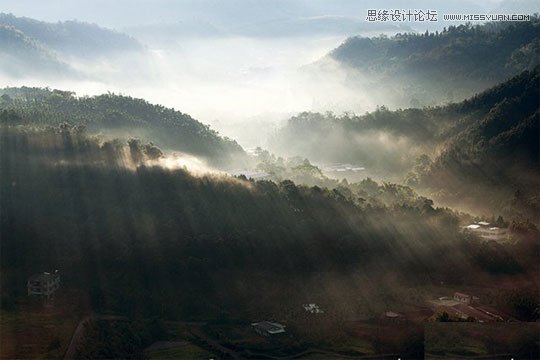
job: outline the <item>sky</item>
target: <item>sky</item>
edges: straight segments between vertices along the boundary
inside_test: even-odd
[[[0,11],[52,22],[74,19],[97,23],[104,26],[120,29],[124,27],[145,24],[191,20],[209,21],[217,25],[232,26],[279,18],[304,17],[334,15],[365,17],[367,9],[377,8],[426,9],[434,9],[441,13],[472,12],[492,12],[498,9],[535,12],[540,11],[540,2],[533,0],[471,0],[441,1],[417,0],[402,1],[398,0],[375,1],[347,0],[150,0],[24,0],[0,0]]]

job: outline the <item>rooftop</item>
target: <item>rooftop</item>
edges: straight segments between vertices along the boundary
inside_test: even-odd
[[[453,306],[453,308],[462,314],[466,316],[469,316],[478,320],[482,322],[486,322],[498,320],[495,317],[491,316],[486,313],[467,305],[463,304],[457,304]]]
[[[385,316],[389,318],[396,318],[401,317],[401,315],[395,312],[391,311],[387,311],[386,313],[385,311]]]
[[[45,272],[43,273],[35,274],[31,276],[28,280],[29,282],[33,282],[37,281],[41,282],[45,282],[54,280],[55,278],[59,276],[59,274],[57,273],[51,273]]]
[[[262,321],[260,322],[252,323],[251,325],[255,327],[265,331],[271,334],[281,333],[285,332],[284,327],[285,329],[285,326],[281,324],[267,321]]]
[[[319,307],[317,304],[311,303],[309,304],[304,304],[302,305],[305,310],[312,313],[323,313],[323,312]]]

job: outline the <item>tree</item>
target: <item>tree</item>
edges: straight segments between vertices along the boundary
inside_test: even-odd
[[[450,322],[451,320],[449,314],[446,312],[442,312],[437,315],[437,321],[442,322]]]
[[[510,297],[508,301],[518,319],[526,321],[534,321],[540,317],[540,306],[537,297],[530,293],[526,292],[514,292]]]

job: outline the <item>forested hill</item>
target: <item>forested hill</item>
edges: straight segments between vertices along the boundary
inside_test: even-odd
[[[2,73],[12,76],[19,76],[31,74],[52,74],[57,75],[70,72],[69,66],[58,59],[55,53],[38,42],[14,27],[0,24],[0,68]]]
[[[260,292],[252,281],[258,278],[260,288],[272,287],[282,298],[291,296],[284,284],[294,278],[303,283],[303,289],[309,294],[318,288],[307,284],[306,280],[320,273],[336,272],[340,274],[363,270],[371,286],[380,287],[379,279],[393,272],[418,283],[468,280],[476,266],[486,271],[514,273],[528,269],[501,248],[462,240],[456,215],[447,209],[435,209],[427,199],[412,198],[389,206],[366,204],[358,195],[350,196],[344,191],[298,186],[291,182],[258,182],[214,176],[196,177],[180,169],[174,171],[144,163],[136,167],[125,167],[128,161],[140,162],[145,156],[145,149],[136,144],[116,141],[101,142],[74,127],[39,129],[27,126],[1,126],[0,131],[1,259],[2,293],[3,303],[10,303],[27,290],[24,286],[28,274],[42,268],[64,269],[66,284],[85,292],[95,310],[148,317],[160,313],[169,318],[190,319],[232,309],[239,311],[246,306],[265,308],[275,304],[265,298],[253,303],[253,296]],[[387,184],[380,188],[372,180],[360,186],[375,196],[398,189]],[[476,260],[486,251],[488,260]]]
[[[501,85],[460,104],[448,107],[447,111],[459,114],[455,126],[446,131],[446,135],[450,140],[442,147],[442,151],[434,160],[433,164],[419,173],[419,185],[444,191],[440,195],[448,200],[466,197],[474,198],[489,206],[498,206],[501,193],[509,200],[503,206],[511,207],[513,212],[521,212],[540,221],[540,200],[538,196],[538,180],[540,176],[540,147],[538,135],[540,131],[540,72],[538,66],[534,71],[526,72]]]
[[[474,26],[469,24],[448,27],[442,32],[415,34],[398,34],[392,37],[381,36],[373,38],[351,37],[330,53],[329,57],[371,79],[375,87],[379,82],[396,92],[400,91],[401,100],[397,106],[413,106],[439,104],[445,101],[454,101],[463,99],[533,67],[540,62],[540,19],[534,15],[531,21],[507,23],[489,23]]]
[[[0,73],[12,77],[38,76],[42,78],[53,77],[71,77],[81,75],[68,62],[74,58],[80,61],[87,61],[108,56],[112,54],[141,52],[143,48],[141,44],[127,35],[92,24],[75,21],[48,23],[24,17],[17,17],[11,14],[0,13]]]
[[[55,126],[64,123],[75,125],[83,125],[91,132],[102,132],[106,135],[118,137],[137,137],[150,141],[163,148],[180,151],[206,158],[212,165],[225,167],[238,165],[246,160],[246,155],[242,148],[235,141],[222,137],[208,126],[177,110],[151,104],[144,100],[120,95],[108,94],[91,97],[76,97],[74,93],[65,91],[23,87],[0,89],[0,122],[4,124],[20,125]]]
[[[289,155],[305,156],[315,161],[328,163],[347,162],[365,166],[367,170],[385,177],[403,178],[408,169],[415,168],[406,178],[409,185],[428,185],[436,189],[446,189],[446,198],[454,196],[457,200],[465,193],[470,195],[483,188],[482,196],[488,195],[481,201],[487,206],[493,206],[502,199],[498,195],[503,188],[506,198],[516,190],[534,189],[539,167],[538,135],[538,119],[540,79],[540,67],[526,71],[508,81],[460,103],[440,107],[391,111],[383,107],[374,112],[359,116],[351,115],[336,116],[332,114],[303,113],[290,119],[285,127],[280,130],[273,139],[273,150],[285,152]],[[468,191],[471,186],[476,188],[473,192]],[[436,179],[445,180],[444,185]]]
[[[0,25],[13,27],[30,38],[53,50],[69,55],[91,57],[108,54],[112,52],[141,50],[143,46],[134,39],[125,34],[97,26],[99,25],[76,21],[69,21],[53,23],[49,23],[25,17],[17,17],[11,14],[0,13]]]

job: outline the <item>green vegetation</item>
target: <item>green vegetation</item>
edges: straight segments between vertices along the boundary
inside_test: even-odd
[[[179,319],[217,316],[222,311],[274,307],[270,297],[255,304],[250,300],[257,288],[277,284],[276,299],[281,297],[279,288],[291,286],[291,281],[303,281],[319,274],[336,271],[343,274],[357,273],[376,278],[388,272],[396,272],[401,279],[419,284],[465,281],[478,268],[490,273],[493,265],[497,272],[512,273],[535,269],[534,258],[522,256],[522,244],[490,247],[490,257],[477,258],[482,246],[474,237],[468,238],[459,231],[457,215],[448,209],[435,208],[429,200],[415,195],[409,188],[390,184],[379,185],[371,180],[334,190],[297,185],[288,180],[277,183],[266,181],[257,182],[211,175],[196,177],[185,171],[145,165],[146,161],[161,156],[153,147],[119,141],[101,141],[82,132],[79,127],[36,128],[3,125],[1,135],[2,259],[2,299],[16,310],[14,299],[24,295],[26,276],[42,269],[57,268],[65,272],[66,286],[78,288],[83,284],[93,309],[129,315],[162,316],[168,319]],[[509,261],[513,265],[506,270],[501,264]],[[525,233],[537,237],[533,229]],[[311,291],[324,284],[313,285]]]
[[[155,321],[151,322],[133,321],[116,321],[99,320],[90,322],[85,325],[83,341],[76,349],[76,359],[146,359],[144,349],[160,338],[164,336],[164,330],[161,324]]]
[[[13,76],[20,76],[42,74],[53,74],[57,76],[70,73],[69,66],[58,59],[55,53],[38,42],[27,36],[19,30],[11,26],[5,25],[0,22],[0,66],[3,73]]]
[[[0,26],[11,27],[28,38],[54,51],[65,53],[73,56],[96,57],[116,52],[127,51],[138,51],[142,50],[142,46],[134,39],[124,34],[114,31],[102,28],[95,24],[76,21],[69,21],[53,23],[49,23],[24,17],[17,17],[11,14],[0,13]],[[1,49],[4,44],[0,41]]]
[[[73,337],[78,359],[112,359],[242,357],[344,358],[387,353],[400,358],[510,354],[516,358],[539,358],[538,327],[534,322],[540,318],[537,280],[540,268],[539,125],[540,73],[538,58],[540,21],[536,15],[531,22],[452,26],[441,33],[349,39],[329,56],[345,67],[352,83],[362,76],[375,91],[383,89],[416,108],[391,110],[384,105],[364,115],[303,112],[291,118],[272,138],[270,151],[259,148],[250,157],[239,144],[180,111],[131,97],[113,94],[79,97],[69,91],[25,87],[0,89],[0,358],[63,357]],[[143,50],[133,38],[76,21],[51,24],[0,13],[0,66],[14,76],[73,73],[55,54],[95,59],[100,56]],[[26,281],[31,274],[57,269],[61,275],[61,287],[50,300],[27,296]],[[450,296],[457,290],[473,295],[475,309],[500,322],[481,329],[475,318],[457,319]],[[281,322],[287,331],[276,336],[263,337],[249,324],[263,320]],[[268,180],[258,181],[226,175],[216,169],[248,168],[268,174]],[[487,240],[478,234],[501,229],[463,229],[463,225],[482,220],[505,229],[501,239]],[[197,174],[175,161],[182,156],[215,171]],[[502,80],[500,84],[460,102],[420,108],[470,94]],[[327,176],[333,171],[366,174],[366,178],[334,179]],[[311,313],[301,305],[315,303],[324,311]],[[78,324],[86,324],[80,337],[72,332]],[[531,324],[502,323],[503,319]]]
[[[397,93],[397,106],[417,106],[439,104],[444,101],[454,101],[465,98],[507,79],[523,71],[532,69],[539,64],[540,54],[540,22],[538,16],[533,16],[531,21],[512,23],[499,22],[477,25],[465,24],[446,28],[441,32],[418,34],[399,34],[390,38],[383,36],[373,38],[351,37],[331,53],[330,57],[360,73],[362,77],[371,78],[371,89],[380,89]]]
[[[17,17],[11,14],[0,13],[0,73],[14,78],[37,77],[44,79],[54,78],[73,79],[80,79],[81,75],[77,69],[66,61],[75,57],[86,60],[108,56],[122,52],[133,52],[142,53],[143,49],[142,45],[132,38],[124,34],[102,28],[94,24],[75,21],[48,23],[24,17]]]
[[[540,348],[538,344],[538,334],[540,329],[537,323],[505,323],[487,324],[455,323],[431,323],[426,326],[425,350],[427,355],[450,356],[464,356],[497,355],[511,354],[515,359],[536,359],[540,354]]]
[[[534,221],[538,220],[539,208],[535,185],[539,176],[538,103],[540,84],[540,68],[526,71],[506,82],[463,102],[440,107],[391,111],[381,106],[377,111],[360,116],[346,114],[338,117],[332,114],[302,113],[290,119],[274,138],[272,148],[284,150],[287,154],[305,156],[319,162],[348,162],[360,164],[377,177],[401,179],[405,178],[406,184],[429,193],[438,200],[453,205],[470,206],[488,214],[495,209],[500,209],[500,213],[511,218],[528,218]]]
[[[246,163],[246,155],[243,150],[235,141],[222,137],[208,126],[177,110],[151,104],[143,100],[120,95],[108,94],[92,97],[76,97],[72,92],[56,90],[22,87],[24,88],[7,88],[0,90],[0,123],[12,125],[22,124],[26,125],[57,126],[64,123],[79,126],[93,133],[102,132],[109,136],[116,134],[126,137],[134,136],[148,139],[165,148],[189,153],[203,157],[210,161],[212,165],[225,166]]]
[[[195,345],[190,343],[186,343],[186,344],[164,348],[158,349],[146,350],[145,354],[148,359],[162,360],[187,359],[210,359],[215,357],[212,353],[199,347]]]

